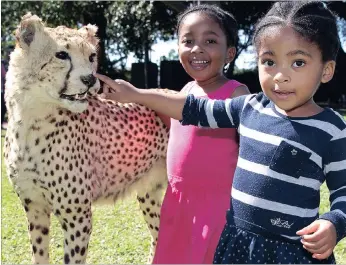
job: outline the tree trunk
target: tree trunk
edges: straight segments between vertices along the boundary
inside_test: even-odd
[[[148,35],[146,31],[144,34],[143,42],[144,54],[144,79],[145,87],[146,89],[150,86],[148,86],[149,66],[150,61],[149,58],[149,50],[148,39]]]
[[[107,69],[107,59],[105,53],[105,40],[107,39],[106,32],[107,24],[107,20],[104,13],[106,9],[104,5],[102,8],[98,8],[94,10],[91,12],[84,12],[83,15],[83,23],[84,25],[88,24],[88,23],[97,25],[98,28],[97,35],[100,40],[99,43],[98,56],[98,60],[99,64],[97,70],[105,74],[109,74],[110,69]]]
[[[235,65],[235,60],[233,60],[229,65],[229,66],[226,72],[225,71],[225,76],[229,79],[231,79],[232,78]]]

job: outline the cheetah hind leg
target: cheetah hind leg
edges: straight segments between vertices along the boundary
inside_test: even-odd
[[[145,221],[149,229],[151,236],[151,245],[150,254],[147,263],[151,264],[154,256],[157,242],[160,222],[160,217],[161,205],[163,197],[164,192],[167,186],[167,172],[166,168],[165,161],[163,165],[154,166],[148,173],[149,176],[144,176],[143,179],[151,178],[152,181],[150,186],[145,189],[141,189],[137,191],[137,199]]]

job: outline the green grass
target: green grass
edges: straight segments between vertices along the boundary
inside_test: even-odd
[[[90,264],[142,264],[146,263],[149,252],[150,244],[150,234],[143,219],[134,196],[126,200],[115,205],[117,206],[98,206],[93,208],[93,230],[91,238],[87,261]],[[31,264],[31,251],[27,231],[27,223],[23,209],[7,178],[2,158],[2,176],[1,174],[2,186],[1,237],[1,264]],[[63,251],[63,233],[55,217],[52,216],[50,251],[50,262],[54,264],[62,263]],[[343,239],[335,249],[335,254],[338,264],[346,264],[346,239]],[[328,199],[329,195],[327,188],[323,185],[321,193],[321,213],[329,210],[329,203]],[[3,143],[3,136],[1,140]]]
[[[103,206],[93,208],[93,228],[87,260],[88,264],[142,264],[146,263],[149,252],[150,244],[150,236],[140,212],[137,210],[138,206],[134,197],[124,202],[118,203],[116,207],[112,206]],[[25,218],[25,214],[15,193],[3,174],[2,179],[2,240],[1,263],[8,264],[31,264],[31,253],[27,231],[27,222]],[[62,263],[63,251],[63,233],[55,217],[52,218],[50,247],[50,262],[54,264]]]

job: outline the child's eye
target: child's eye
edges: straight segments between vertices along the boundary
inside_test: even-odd
[[[261,63],[266,66],[271,67],[275,65],[274,61],[266,59],[267,60],[262,60],[262,62]]]
[[[205,42],[208,44],[216,43],[216,41],[211,39],[210,39]]]
[[[298,60],[293,63],[293,67],[303,67],[306,63],[302,60]]]
[[[181,42],[183,43],[190,44],[192,43],[192,40],[190,40],[185,39]]]

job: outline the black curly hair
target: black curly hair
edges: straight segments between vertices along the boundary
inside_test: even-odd
[[[261,35],[265,32],[267,28],[274,26],[287,26],[293,29],[306,40],[317,45],[321,51],[323,63],[330,60],[335,60],[340,46],[340,40],[339,38],[335,14],[329,9],[325,3],[318,1],[286,1],[284,2],[276,2],[267,13],[256,25],[253,40],[254,45],[257,49],[260,45]]]

